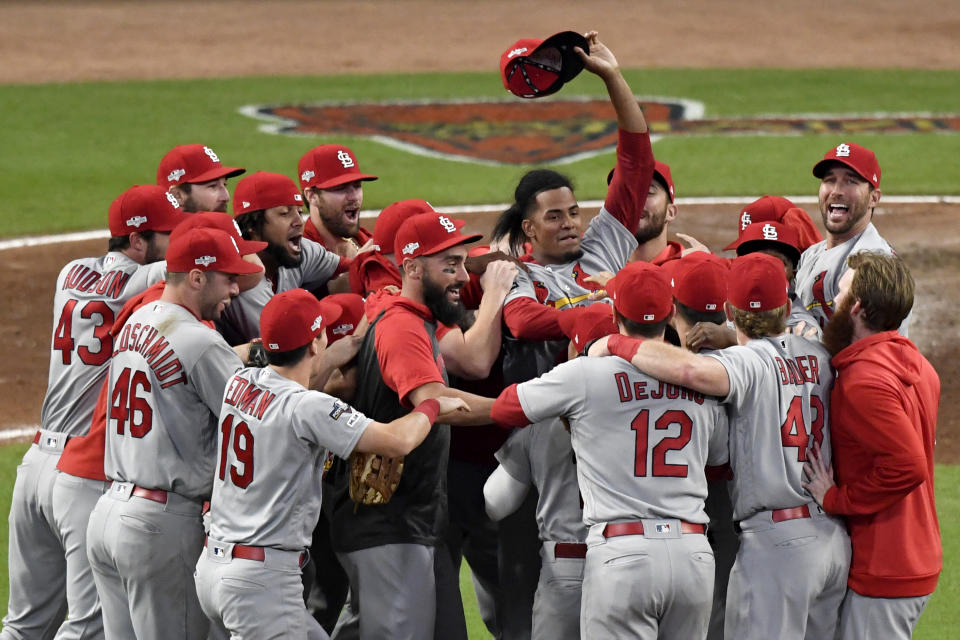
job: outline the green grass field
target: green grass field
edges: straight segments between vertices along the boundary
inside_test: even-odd
[[[323,139],[268,135],[257,130],[259,122],[238,113],[237,108],[248,104],[506,97],[497,75],[486,73],[243,78],[207,80],[0,86],[0,129],[4,151],[0,159],[0,237],[105,227],[108,204],[129,185],[153,182],[160,158],[173,145],[200,141],[213,147],[225,164],[294,174],[298,157]],[[636,95],[681,97],[704,102],[707,117],[777,114],[904,112],[955,113],[960,102],[960,72],[920,71],[652,70],[626,73]],[[825,150],[847,136],[828,134],[789,137],[749,136],[668,137],[655,143],[655,154],[672,165],[679,195],[813,194],[817,185],[809,171]],[[429,199],[435,206],[508,201],[518,176],[529,167],[481,165],[415,156],[367,140],[336,137],[354,149],[364,169],[382,178],[365,187],[365,207],[379,208],[395,200],[414,197]],[[883,189],[886,194],[960,193],[957,177],[960,136],[915,132],[908,135],[857,135],[855,140],[876,150],[884,171]],[[602,197],[612,153],[562,166],[574,179],[582,199]],[[604,95],[600,80],[584,73],[556,96]]]
[[[960,610],[955,605],[960,595],[960,573],[957,569],[957,562],[960,558],[960,466],[938,465],[936,469],[937,501],[944,552],[944,571],[941,576],[937,590],[921,619],[914,637],[918,640],[933,640],[953,636],[960,625]],[[10,502],[17,466],[27,448],[27,444],[0,446],[0,512],[9,513]],[[480,619],[468,567],[464,564],[459,576],[466,612],[470,640],[491,638]],[[8,535],[6,523],[0,529],[0,576],[7,576]],[[0,610],[5,616],[7,605],[8,583],[3,579],[0,583]],[[899,549],[891,549],[890,553],[897,553]]]

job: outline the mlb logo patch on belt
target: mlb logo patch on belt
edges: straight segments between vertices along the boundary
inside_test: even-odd
[[[221,558],[226,558],[226,550],[224,547],[217,545],[213,545],[212,548],[213,556]]]
[[[58,445],[59,439],[58,437],[52,436],[48,436],[46,439],[46,446],[51,447],[55,447]]]
[[[667,522],[663,523],[656,523],[655,527],[656,533],[671,533],[672,529],[671,524]]]

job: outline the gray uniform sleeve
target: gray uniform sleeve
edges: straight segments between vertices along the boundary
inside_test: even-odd
[[[350,456],[363,433],[373,420],[344,402],[318,391],[307,391],[290,418],[293,424],[294,431],[300,439],[324,448],[343,459]]]
[[[562,416],[575,419],[583,405],[585,392],[585,379],[580,358],[561,364],[540,377],[518,385],[517,390],[520,402],[526,416],[532,422],[539,422],[555,417]]]
[[[537,300],[536,294],[532,280],[531,275],[522,269],[519,269],[511,289],[506,296],[504,304],[506,304],[517,298],[529,298]]]
[[[762,359],[753,351],[743,346],[733,346],[728,348],[704,355],[717,359],[725,368],[729,379],[730,390],[722,402],[738,406],[743,405],[751,396],[755,386],[754,381],[763,379],[765,368]]]
[[[716,408],[715,416],[708,446],[707,464],[711,466],[716,466],[724,464],[729,461],[729,427],[727,414],[723,407],[718,405]]]
[[[496,453],[495,457],[507,473],[517,481],[529,485],[532,481],[532,477],[529,452],[533,429],[528,427],[523,429],[515,429],[507,440]]]
[[[207,346],[202,355],[198,358],[192,370],[188,372],[188,380],[196,390],[200,398],[215,416],[219,416],[221,409],[226,385],[230,378],[244,366],[236,352],[218,337]]]
[[[599,214],[592,219],[583,238],[582,247],[585,253],[591,253],[603,256],[614,265],[621,265],[616,269],[612,269],[614,273],[625,264],[638,245],[637,241],[633,234],[623,226],[623,224],[604,208],[601,208]]]
[[[301,241],[302,253],[302,261],[300,267],[302,277],[300,286],[306,289],[313,289],[326,283],[334,274],[340,262],[340,256],[335,253],[328,251],[321,245],[303,237]]]

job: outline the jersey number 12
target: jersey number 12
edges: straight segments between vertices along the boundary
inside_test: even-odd
[[[680,426],[679,436],[662,438],[652,449],[652,473],[648,474],[649,422],[649,410],[643,409],[631,423],[631,429],[636,432],[635,464],[635,477],[644,477],[650,475],[657,477],[688,477],[688,466],[684,464],[668,464],[665,459],[668,452],[682,449],[690,442],[693,423],[690,417],[683,410],[667,410],[654,423],[654,430],[666,430],[674,423]]]

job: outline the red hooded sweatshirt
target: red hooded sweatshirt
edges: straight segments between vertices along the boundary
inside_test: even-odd
[[[942,549],[934,497],[934,443],[941,384],[936,372],[911,341],[890,330],[857,341],[832,358],[837,374],[831,397],[831,431],[833,458],[838,486],[827,491],[823,506],[828,512],[847,515],[853,552],[848,586],[862,596],[891,598],[923,596],[934,592],[942,566]]]

